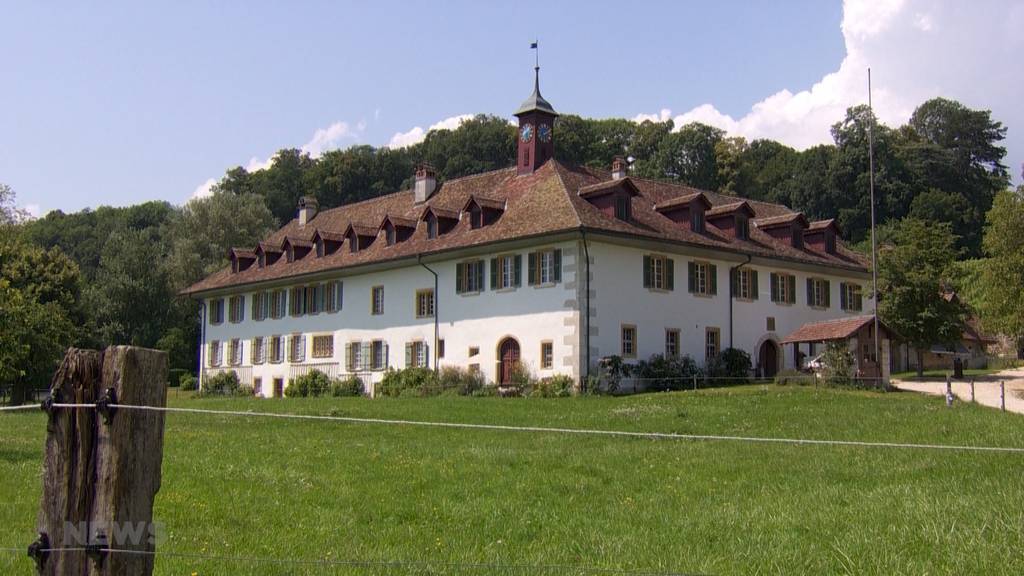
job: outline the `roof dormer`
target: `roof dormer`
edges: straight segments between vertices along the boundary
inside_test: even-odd
[[[670,219],[689,228],[693,232],[700,234],[705,233],[705,217],[707,210],[711,207],[711,203],[702,192],[695,192],[677,197],[660,203],[655,206],[655,210]]]
[[[236,273],[249,269],[257,260],[257,256],[255,251],[247,249],[235,248],[229,249],[229,259],[231,263],[231,267],[232,273]]]
[[[716,206],[712,208],[705,213],[706,220],[736,240],[749,240],[749,221],[754,215],[754,211],[745,200],[733,203]]]
[[[314,233],[312,240],[315,249],[316,257],[322,257],[336,253],[344,241],[344,234],[317,229]]]
[[[313,244],[311,241],[293,237],[286,237],[282,245],[282,250],[286,257],[287,262],[293,262],[301,259],[309,253],[313,249]]]
[[[777,240],[787,243],[794,248],[802,249],[804,245],[804,232],[808,227],[808,223],[802,212],[794,212],[777,216],[758,219],[754,221],[755,226]]]
[[[344,236],[348,243],[350,252],[355,253],[370,246],[376,238],[378,234],[378,228],[376,227],[350,223],[346,229]]]
[[[415,232],[417,221],[415,220],[389,215],[386,215],[382,221],[379,230],[384,232],[386,240],[386,245],[391,246],[397,243],[405,241]]]
[[[468,199],[462,210],[463,213],[467,214],[471,229],[477,229],[492,224],[499,219],[505,209],[505,201],[473,194]]]
[[[828,219],[819,221],[811,222],[803,233],[804,245],[811,250],[823,253],[832,254],[836,254],[836,238],[840,232],[834,219]]]
[[[639,190],[629,176],[602,182],[580,188],[577,194],[607,215],[628,222],[632,220],[632,210],[631,206],[632,198],[639,195]]]
[[[257,263],[260,268],[271,265],[278,261],[283,253],[281,247],[267,242],[260,242],[255,251],[257,259]]]
[[[428,206],[423,212],[420,219],[426,223],[427,236],[429,240],[445,234],[452,230],[459,220],[459,212],[445,209],[433,206]]]

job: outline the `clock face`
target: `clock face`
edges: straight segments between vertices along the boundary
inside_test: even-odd
[[[551,141],[552,133],[552,127],[547,124],[540,124],[538,128],[538,136],[539,140],[546,143]]]
[[[529,142],[533,137],[533,126],[528,123],[522,126],[520,130],[520,137],[523,142]]]

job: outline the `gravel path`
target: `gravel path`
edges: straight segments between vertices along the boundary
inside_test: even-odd
[[[1006,410],[1014,412],[1024,414],[1024,369],[1019,368],[1003,371],[992,375],[975,377],[975,398],[978,403],[996,408],[1000,407],[1000,392],[999,381],[1005,381],[1006,393]],[[914,391],[938,395],[945,395],[945,379],[921,381],[909,381],[893,380],[893,385],[902,390]],[[961,400],[970,401],[971,394],[970,387],[970,377],[965,381],[953,381],[952,386],[953,393]]]

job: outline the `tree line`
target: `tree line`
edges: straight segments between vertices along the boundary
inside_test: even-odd
[[[122,208],[103,207],[71,213],[56,211],[34,220],[14,208],[13,190],[0,186],[0,319],[6,328],[0,336],[0,384],[23,389],[44,386],[64,346],[101,347],[115,342],[168,350],[172,367],[195,370],[199,334],[198,305],[177,293],[225,264],[229,247],[250,246],[294,216],[299,197],[313,195],[325,209],[410,187],[416,163],[425,161],[435,166],[441,181],[509,166],[515,161],[516,129],[503,118],[481,114],[452,130],[432,130],[421,143],[398,149],[363,145],[328,152],[315,159],[297,149],[280,149],[267,169],[250,172],[239,166],[226,171],[210,197],[193,200],[180,207],[164,202],[150,202]],[[561,116],[556,123],[556,158],[565,163],[607,168],[615,156],[629,157],[634,176],[682,182],[703,189],[788,205],[813,219],[836,218],[847,241],[863,244],[869,232],[868,134],[873,135],[877,216],[883,243],[893,245],[914,236],[907,222],[929,222],[941,235],[938,251],[945,260],[929,270],[935,282],[983,285],[995,281],[986,265],[974,265],[979,274],[970,275],[958,260],[988,261],[999,251],[1020,255],[1021,245],[983,238],[987,216],[993,231],[1024,223],[1019,216],[1001,227],[996,220],[1007,207],[1019,208],[1020,192],[1011,192],[1002,141],[1007,130],[986,111],[969,109],[957,102],[936,97],[919,106],[906,124],[895,129],[881,124],[865,106],[853,107],[832,128],[833,143],[799,151],[773,140],[729,137],[720,129],[697,123],[676,127],[671,120],[660,122]],[[985,310],[1019,311],[1004,297],[974,297],[977,302],[992,302]],[[1008,274],[1020,272],[1014,263],[999,267]],[[1015,334],[1024,334],[1022,327],[999,326]]]

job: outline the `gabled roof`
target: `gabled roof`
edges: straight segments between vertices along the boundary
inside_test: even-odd
[[[389,221],[393,226],[416,229],[417,224],[417,220],[390,215],[386,215],[379,226],[378,230],[383,229]]]
[[[428,214],[433,213],[438,218],[445,218],[454,220],[458,220],[460,216],[460,212],[455,210],[450,210],[434,206],[428,206],[423,211],[419,219],[425,220]]]
[[[255,251],[251,249],[241,248],[231,248],[229,251],[229,258],[241,259],[246,258],[251,259],[255,259],[257,256]]]
[[[286,237],[282,245],[282,249],[287,249],[288,246],[300,248],[312,248],[313,244],[311,240],[306,240],[301,238],[295,237]]]
[[[802,212],[794,212],[792,213],[766,218],[755,219],[753,222],[757,227],[763,230],[773,229],[778,227],[790,225],[795,222],[800,223],[805,229],[809,226],[808,222]]]
[[[262,251],[264,253],[279,253],[283,252],[283,248],[280,241],[275,242],[265,241],[259,243],[255,251],[258,253]]]
[[[838,225],[836,224],[834,219],[828,219],[811,222],[808,226],[807,231],[810,232],[823,230],[829,228],[831,228],[837,232],[838,232]]]
[[[326,241],[339,242],[343,242],[345,238],[344,232],[333,232],[317,228],[314,233],[313,238],[314,243],[319,238]]]
[[[692,192],[667,200],[656,205],[655,210],[659,212],[664,212],[688,206],[695,201],[699,201],[704,205],[706,209],[711,207],[711,203],[702,192]]]
[[[831,341],[848,339],[867,324],[871,323],[874,319],[873,315],[856,316],[809,323],[805,324],[782,340],[781,344]],[[879,325],[883,331],[893,334],[891,330],[880,321]]]
[[[467,211],[473,203],[475,203],[482,208],[501,210],[505,210],[505,203],[503,200],[496,198],[491,198],[473,193],[467,200],[462,209],[462,211]]]
[[[755,213],[746,200],[716,206],[707,211],[705,215],[708,218],[733,214],[741,211],[752,217],[755,216]]]
[[[446,181],[423,203],[417,204],[412,189],[320,211],[314,220],[318,231],[350,230],[362,236],[376,236],[378,228],[365,222],[379,223],[387,215],[408,219],[420,219],[428,210],[455,218],[472,200],[483,206],[504,209],[502,217],[487,225],[473,230],[468,219],[458,219],[449,233],[430,240],[425,227],[417,227],[406,241],[390,246],[376,242],[357,252],[339,251],[320,258],[305,258],[289,263],[286,259],[234,273],[227,266],[186,289],[185,293],[193,294],[329,271],[348,269],[374,263],[405,259],[505,241],[580,230],[653,241],[838,268],[864,273],[868,270],[866,258],[837,242],[836,254],[800,250],[752,226],[749,239],[736,239],[709,223],[702,235],[665,218],[654,208],[700,192],[712,208],[738,203],[736,198],[675,183],[630,176],[628,180],[637,192],[631,199],[631,220],[618,220],[580,196],[579,191],[588,187],[603,188],[613,181],[609,170],[567,165],[551,159],[531,174],[517,175],[515,166]],[[260,243],[261,249],[280,252],[280,244],[287,236],[308,238],[310,227],[301,228],[295,218]],[[795,213],[785,206],[750,200],[746,202],[756,218],[771,218]]]
[[[599,196],[617,191],[624,191],[628,193],[632,196],[640,195],[639,190],[629,177],[624,177],[581,187],[578,192],[578,195],[583,198],[594,197]]]

